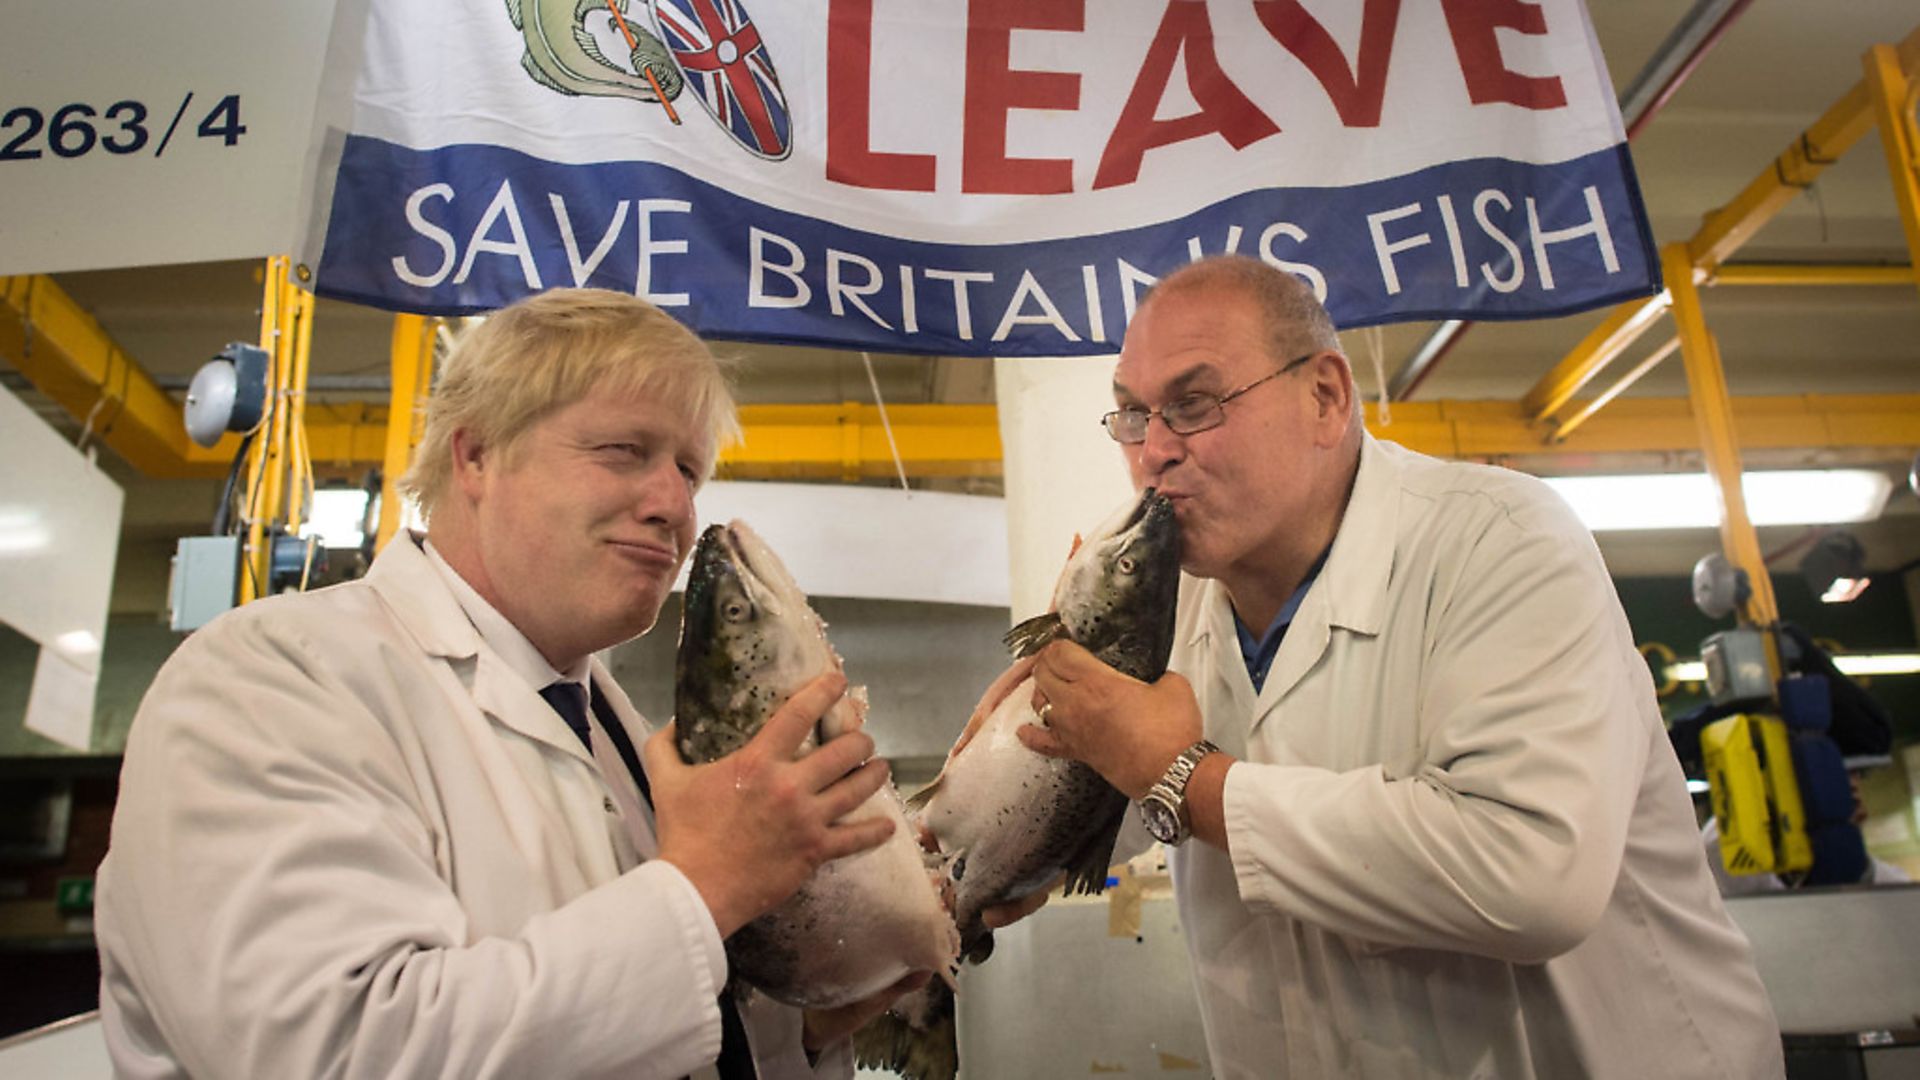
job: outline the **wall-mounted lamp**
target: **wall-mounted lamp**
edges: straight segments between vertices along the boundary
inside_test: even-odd
[[[1813,592],[1825,603],[1844,603],[1856,599],[1871,582],[1865,567],[1866,552],[1860,541],[1849,532],[1835,531],[1822,536],[1799,562],[1799,570]]]

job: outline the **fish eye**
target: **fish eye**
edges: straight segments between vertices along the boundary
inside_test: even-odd
[[[1137,563],[1133,557],[1129,555],[1122,555],[1117,562],[1117,568],[1120,573],[1130,575],[1134,573],[1137,567]]]
[[[749,607],[743,600],[735,599],[727,602],[722,609],[723,616],[729,623],[737,623],[743,621],[749,613]]]

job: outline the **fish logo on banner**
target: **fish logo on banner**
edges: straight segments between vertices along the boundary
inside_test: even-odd
[[[791,152],[791,115],[767,46],[740,0],[649,0],[657,32],[671,52],[689,86],[715,120],[741,146],[757,156],[772,160],[784,159]]]
[[[747,151],[768,160],[783,160],[791,152],[791,115],[769,52],[751,18],[736,0],[649,0],[654,30],[630,21],[621,0],[604,4],[588,0],[507,0],[509,15],[525,41],[521,67],[536,83],[560,94],[627,97],[668,106],[689,87],[722,130]],[[611,61],[588,28],[588,14],[607,16],[630,51],[629,67]]]

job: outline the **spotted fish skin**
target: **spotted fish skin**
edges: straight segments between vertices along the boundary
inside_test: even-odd
[[[1129,800],[1084,763],[1037,755],[1017,739],[1020,727],[1041,724],[1031,705],[1035,684],[1030,676],[1001,699],[965,746],[950,755],[941,775],[912,799],[916,823],[934,838],[943,860],[964,956],[977,963],[991,953],[992,937],[980,918],[984,909],[1046,889],[1064,873],[1070,892],[1097,893],[1104,889],[1113,847]],[[1180,555],[1178,527],[1170,501],[1150,489],[1114,514],[1070,557],[1055,592],[1053,612],[1020,623],[1005,638],[1017,656],[1029,656],[1056,640],[1072,640],[1115,669],[1146,682],[1165,673],[1173,644]],[[855,1035],[856,1059],[861,1066],[891,1069],[912,1080],[952,1080],[959,1068],[952,993],[946,984],[934,983],[898,1001],[891,1011]]]
[[[1035,754],[1017,739],[1018,729],[1041,723],[1031,706],[1035,685],[1030,677],[1002,699],[970,741],[949,759],[939,778],[915,799],[919,819],[946,858],[955,893],[955,916],[966,952],[977,950],[985,933],[980,911],[1043,889],[1066,873],[1068,891],[1096,893],[1104,889],[1112,848],[1129,800],[1086,764]],[[1149,489],[1107,521],[1070,557],[1054,596],[1054,611],[1016,626],[1007,637],[1017,655],[1030,655],[1057,639],[1072,639],[1111,667],[1147,682],[1164,674],[1173,644],[1180,554],[1178,525],[1170,501]]]
[[[889,839],[877,848],[826,863],[784,904],[743,927],[725,942],[734,978],[785,1003],[808,1008],[831,1008],[868,998],[916,971],[946,972],[957,955],[958,935],[894,788],[884,785],[842,821],[886,817],[896,825]],[[690,573],[676,667],[675,742],[682,759],[693,764],[715,761],[746,744],[792,693],[819,675],[843,668],[819,617],[777,556],[744,522],[707,528],[697,547]],[[865,711],[864,696],[853,692],[836,703],[800,748],[803,756],[827,739],[861,726]]]

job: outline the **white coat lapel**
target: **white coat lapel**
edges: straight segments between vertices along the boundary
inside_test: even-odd
[[[586,760],[586,752],[558,715],[502,659],[485,646],[481,636],[420,547],[417,535],[405,532],[387,544],[370,568],[366,580],[425,654],[453,661],[472,658],[474,664],[468,688],[477,707],[494,721],[521,734]]]
[[[1384,623],[1400,497],[1399,466],[1371,435],[1364,435],[1354,486],[1325,564],[1301,605],[1280,646],[1258,698],[1251,728],[1257,729],[1326,657],[1335,632],[1377,635]]]
[[[1202,712],[1205,737],[1235,757],[1244,757],[1256,697],[1239,651],[1230,603],[1223,588],[1216,581],[1191,579],[1179,602],[1201,604],[1203,613],[1188,644],[1205,657],[1205,667],[1195,688]]]

